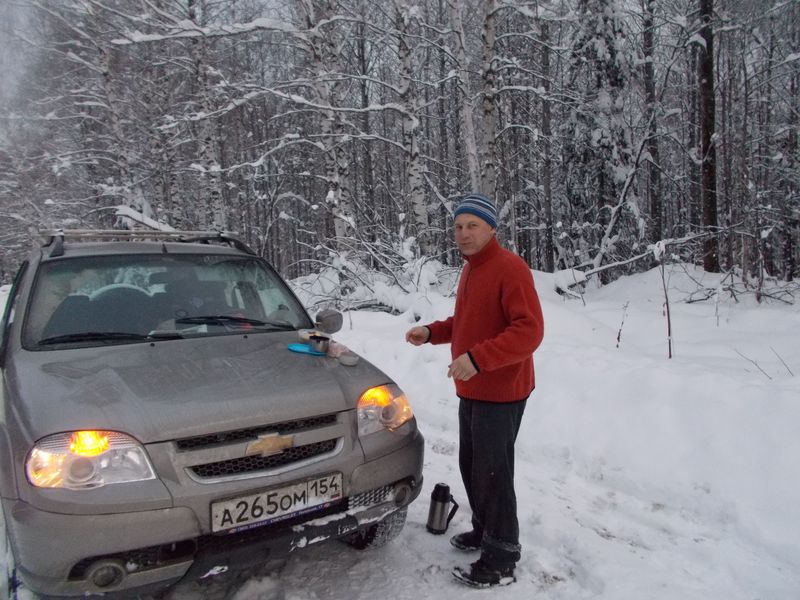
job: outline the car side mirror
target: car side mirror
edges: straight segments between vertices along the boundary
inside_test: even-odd
[[[324,309],[317,314],[315,322],[316,328],[326,333],[334,333],[338,331],[342,328],[343,320],[343,316],[339,311],[331,309]]]

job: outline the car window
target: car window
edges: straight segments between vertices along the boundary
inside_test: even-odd
[[[4,349],[9,329],[14,319],[17,309],[17,300],[19,296],[19,285],[29,264],[25,261],[20,267],[17,272],[12,283],[7,299],[3,313],[2,323],[0,325],[0,353]]]
[[[66,258],[42,263],[36,277],[22,337],[26,348],[53,349],[68,344],[93,345],[136,342],[148,337],[170,335],[187,337],[241,333],[243,329],[261,332],[311,327],[308,315],[282,280],[261,259],[220,255],[170,255],[160,254]]]

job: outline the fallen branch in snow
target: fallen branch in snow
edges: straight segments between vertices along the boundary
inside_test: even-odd
[[[583,284],[593,275],[609,269],[622,267],[647,258],[652,258],[661,263],[667,251],[667,247],[677,247],[696,242],[734,230],[742,224],[738,224],[680,238],[665,239],[648,246],[647,251],[630,258],[583,271],[578,267],[556,272],[554,282],[556,290],[561,294],[571,297],[578,297],[578,294],[571,289]],[[757,289],[752,289],[749,283],[743,279],[737,282],[733,273],[729,273],[732,282],[727,285],[718,285],[712,288],[706,287],[702,282],[692,278],[698,286],[697,290],[693,291],[685,301],[687,303],[706,301],[713,298],[718,298],[721,291],[730,294],[733,299],[738,301],[738,295],[755,293],[760,301],[765,298],[793,305],[800,290],[798,282],[782,282],[772,278],[774,285],[765,288],[763,281]]]
[[[623,307],[623,314],[620,326],[618,330],[616,348],[619,348],[620,343],[621,339],[621,335],[624,324],[628,306],[630,305],[627,301]]]
[[[704,240],[710,237],[716,236],[738,227],[741,223],[725,228],[719,228],[709,231],[680,238],[674,238],[664,239],[647,246],[647,250],[640,254],[624,260],[598,266],[583,272],[585,278],[587,279],[593,275],[609,269],[621,267],[646,258],[653,257],[660,262],[667,248],[671,246],[681,246],[690,243]]]
[[[757,362],[747,357],[740,352],[736,349],[733,350],[740,356],[751,363],[763,373],[768,379],[772,380],[772,377],[767,374],[766,371],[759,366]]]
[[[729,284],[715,287],[706,287],[699,281],[693,279],[698,286],[697,290],[691,292],[684,302],[688,304],[706,301],[719,296],[721,292],[727,293],[738,303],[739,297],[748,294],[754,294],[760,297],[759,302],[764,299],[774,300],[790,305],[795,304],[795,296],[798,285],[794,282],[781,283],[776,281],[774,287],[763,287],[759,289],[753,289],[744,282],[733,282]]]
[[[697,289],[691,292],[684,302],[688,304],[705,301],[714,298],[718,301],[719,293],[724,292],[729,294],[734,301],[739,302],[739,295],[754,294],[759,304],[764,298],[778,301],[793,306],[800,291],[800,282],[794,281],[781,281],[774,277],[762,276],[756,285],[754,281],[749,281],[741,273],[727,272],[718,285],[713,287],[707,287],[703,282],[693,275],[691,271],[686,269],[684,264],[684,274],[697,285]],[[723,283],[730,278],[730,284]]]
[[[794,374],[787,364],[784,360],[772,346],[770,346],[770,348],[776,356],[781,362],[792,377],[794,377]]]
[[[558,293],[571,297],[580,297],[585,307],[585,300],[582,293],[577,293],[570,288],[586,282],[585,272],[575,269],[565,269],[554,273],[554,287]]]

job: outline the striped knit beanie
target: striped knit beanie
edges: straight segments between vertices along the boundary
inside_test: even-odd
[[[497,218],[496,209],[493,202],[481,193],[473,192],[464,197],[457,207],[454,213],[454,218],[463,213],[468,213],[477,216],[489,224],[493,229],[497,229]]]

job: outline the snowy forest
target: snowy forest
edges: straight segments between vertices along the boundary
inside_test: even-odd
[[[726,273],[750,290],[792,281],[800,270],[800,0],[784,0],[0,0],[0,283],[7,283],[41,227],[102,228],[125,226],[118,207],[126,207],[181,230],[234,230],[287,277],[296,278],[331,267],[340,273],[342,290],[363,271],[380,272],[399,281],[409,264],[435,260],[448,267],[460,264],[452,242],[452,207],[462,194],[476,189],[497,200],[499,239],[537,270],[595,274],[601,283],[651,267],[664,256],[702,266],[706,271]]]

